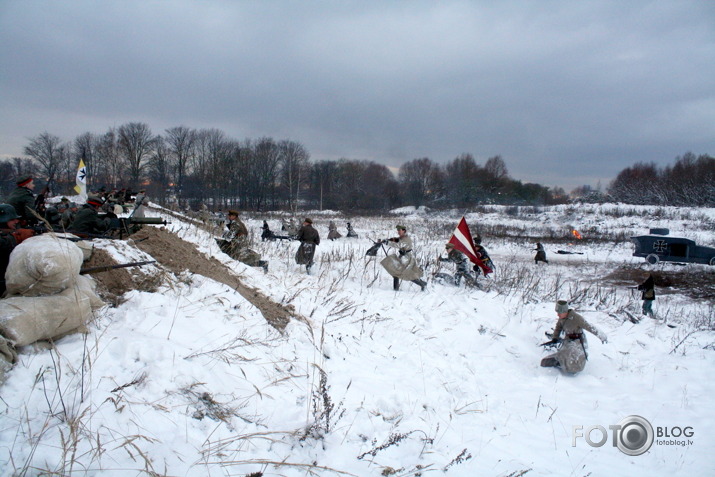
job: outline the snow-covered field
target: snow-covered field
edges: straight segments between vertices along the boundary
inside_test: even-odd
[[[159,266],[143,267],[133,273],[162,274],[166,279],[155,293],[131,291],[120,306],[102,308],[87,334],[70,335],[56,342],[54,350],[26,349],[0,391],[0,476],[127,476],[420,475],[489,476],[714,475],[715,411],[715,305],[711,299],[694,299],[676,290],[657,289],[656,320],[629,321],[628,313],[640,318],[640,294],[606,277],[615,269],[680,273],[685,269],[715,281],[715,266],[646,265],[626,239],[589,241],[589,233],[622,237],[647,233],[649,227],[669,227],[672,235],[685,235],[706,246],[715,243],[715,209],[679,209],[607,205],[519,210],[495,207],[465,216],[473,230],[479,228],[498,271],[481,282],[481,291],[430,282],[425,293],[410,282],[394,293],[391,278],[374,259],[363,256],[372,239],[395,236],[394,224],[406,224],[428,279],[438,268],[437,259],[462,213],[432,213],[407,209],[387,217],[344,217],[336,213],[310,213],[322,238],[312,276],[292,261],[297,242],[256,242],[255,249],[271,262],[268,275],[222,255],[209,232],[172,218],[171,230],[230,267],[243,281],[278,302],[293,306],[298,317],[281,333],[268,324],[259,310],[230,287],[199,275],[163,273]],[[547,353],[540,345],[555,323],[554,300],[567,299],[590,322],[609,336],[606,345],[591,335],[586,370],[574,377],[538,364]],[[657,436],[649,451],[633,457],[614,447],[612,427],[633,414],[650,421]],[[146,254],[127,244],[97,239],[97,244],[121,261],[147,260]],[[328,220],[335,220],[343,234],[349,220],[361,238],[326,241]],[[550,263],[534,265],[533,250],[536,240],[544,242]],[[245,219],[258,238],[263,217]],[[601,426],[590,433],[591,442],[607,441],[597,448],[581,437],[593,426]],[[584,234],[584,241],[566,241],[573,228]],[[580,253],[559,256],[558,248]],[[279,232],[279,221],[273,218],[270,228]],[[452,272],[450,264],[442,263],[440,271]]]

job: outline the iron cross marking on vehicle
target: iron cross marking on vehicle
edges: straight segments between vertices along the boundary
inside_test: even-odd
[[[667,243],[663,240],[659,240],[655,242],[654,241],[653,248],[654,250],[661,253],[664,252],[667,248]]]

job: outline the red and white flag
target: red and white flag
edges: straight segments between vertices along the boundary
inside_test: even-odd
[[[451,237],[448,242],[454,244],[456,250],[458,250],[466,255],[470,261],[479,267],[483,272],[485,276],[493,271],[493,270],[484,263],[479,257],[474,247],[472,235],[464,217],[462,217]]]

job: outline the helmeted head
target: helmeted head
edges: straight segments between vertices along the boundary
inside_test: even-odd
[[[238,217],[239,213],[237,210],[229,210],[227,213],[227,214],[230,218],[232,216],[234,217]]]
[[[407,231],[406,227],[404,225],[398,224],[397,226],[396,224],[396,228],[399,232],[401,230],[405,232]]]
[[[307,217],[305,217],[303,222],[308,224],[312,225],[313,222],[311,218]]]
[[[558,300],[556,303],[555,307],[555,311],[559,314],[568,313],[569,309],[569,305],[567,301],[565,300]]]
[[[455,248],[455,245],[452,243],[447,243],[445,246],[445,247],[447,250],[451,250]]]
[[[16,212],[14,206],[7,204],[0,204],[0,225],[6,224],[12,220],[16,220],[20,218],[19,217]]]

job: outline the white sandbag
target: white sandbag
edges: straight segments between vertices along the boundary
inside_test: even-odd
[[[81,275],[76,278],[77,282],[77,287],[83,296],[89,299],[90,306],[93,311],[104,306],[104,302],[101,299],[96,293],[96,283],[92,278],[88,276]]]
[[[93,251],[94,246],[91,242],[82,240],[84,241],[75,242],[75,245],[82,251],[83,257],[83,261],[87,261],[91,258]]]
[[[77,275],[77,285],[54,295],[33,297],[15,296],[0,300],[0,333],[16,346],[25,346],[39,340],[44,340],[59,337],[84,326],[92,318],[92,309],[101,306],[101,301],[93,291],[94,285],[89,278]]]
[[[75,285],[83,259],[83,252],[74,242],[54,237],[51,233],[28,238],[12,250],[5,276],[8,296],[16,295],[29,296],[52,295]]]
[[[94,248],[94,244],[89,240],[79,240],[72,242],[83,252],[83,261],[86,261],[90,259]],[[59,237],[67,237],[77,239],[80,238],[69,233],[57,233],[56,236]],[[64,238],[59,240],[65,240]]]

